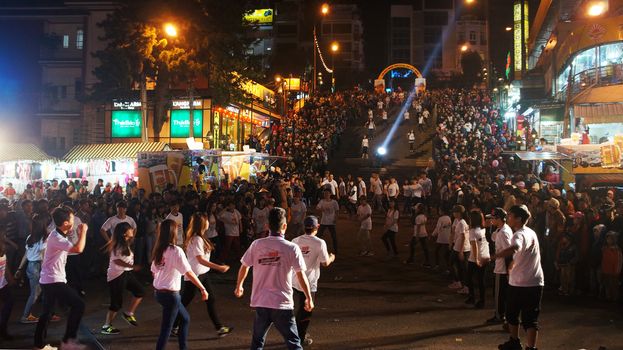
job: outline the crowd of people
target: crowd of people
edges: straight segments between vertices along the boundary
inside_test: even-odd
[[[437,123],[430,165],[402,178],[374,173],[369,180],[355,174],[333,174],[325,170],[332,152],[339,146],[341,134],[356,121],[365,120],[369,138],[375,136],[369,125],[396,117],[387,112],[408,100],[405,93],[377,94],[355,91],[313,98],[288,121],[272,127],[270,138],[251,146],[284,157],[273,169],[252,182],[242,179],[198,193],[192,186],[168,187],[164,192],[147,194],[131,181],[126,188],[107,188],[101,180],[92,188],[79,181],[35,185],[19,196],[11,191],[14,201],[0,200],[0,289],[1,303],[0,338],[10,339],[8,322],[12,307],[11,288],[14,279],[28,285],[30,294],[19,322],[36,323],[35,348],[54,349],[46,341],[47,322],[59,320],[58,305],[67,306],[67,330],[62,341],[63,349],[81,348],[76,334],[85,306],[85,279],[105,277],[110,292],[110,305],[100,331],[107,336],[121,332],[113,324],[117,314],[134,327],[140,324],[135,313],[146,294],[143,281],[151,282],[162,307],[162,324],[156,347],[162,349],[170,336],[177,336],[180,348],[186,348],[189,321],[186,309],[198,291],[206,302],[207,312],[219,337],[233,331],[217,315],[218,296],[211,285],[209,270],[225,273],[234,265],[242,263],[235,294],[244,295],[243,283],[250,268],[254,270],[251,306],[256,308],[252,348],[262,348],[268,325],[274,323],[291,350],[313,341],[306,335],[321,267],[335,261],[325,242],[331,240],[331,253],[338,254],[338,239],[342,233],[337,224],[341,212],[356,223],[359,256],[370,257],[383,245],[388,262],[400,258],[396,237],[404,225],[411,238],[404,264],[420,261],[423,267],[448,276],[449,287],[466,296],[465,302],[477,308],[493,305],[496,314],[487,322],[502,323],[512,336],[500,349],[521,349],[518,330],[520,313],[523,327],[527,330],[527,349],[535,349],[542,288],[553,287],[562,295],[588,295],[619,302],[623,216],[623,199],[613,188],[601,193],[579,188],[574,192],[503,152],[517,143],[486,91],[443,89],[423,93],[412,100],[411,114],[424,123]],[[381,214],[382,236],[378,242],[370,238]],[[43,310],[38,317],[31,312],[36,299],[43,297]],[[486,289],[494,287],[496,302],[486,301]],[[133,296],[124,309],[123,294],[126,289]],[[274,289],[284,287],[275,296],[261,291]],[[277,263],[282,255],[289,265]],[[320,218],[307,216],[313,210]]]

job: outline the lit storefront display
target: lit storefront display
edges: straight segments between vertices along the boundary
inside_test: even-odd
[[[177,138],[184,139],[190,137],[190,105],[189,100],[173,100],[171,104],[171,109],[169,113],[168,129],[169,129],[169,138]],[[197,99],[193,101],[193,137],[200,141],[204,140],[210,129],[210,117],[211,113],[210,108],[211,104],[209,99]]]
[[[141,112],[141,101],[113,101],[113,109],[111,113],[110,134],[112,138],[141,138],[142,129]]]

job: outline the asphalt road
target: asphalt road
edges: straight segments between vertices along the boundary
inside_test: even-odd
[[[316,301],[316,307],[309,331],[314,342],[308,349],[494,349],[508,338],[499,325],[490,326],[483,322],[493,315],[491,298],[483,310],[477,310],[464,304],[464,297],[448,289],[448,277],[439,272],[421,267],[419,257],[417,265],[403,265],[401,261],[405,259],[412,230],[404,218],[398,235],[400,259],[385,262],[381,241],[382,217],[374,217],[373,243],[376,247],[376,255],[372,257],[357,257],[356,225],[343,214],[337,224],[341,255],[337,256],[335,264],[323,270]],[[598,349],[601,345],[607,349],[623,349],[623,319],[620,306],[582,297],[559,297],[553,292],[546,292],[543,303],[539,349]],[[105,316],[108,300],[107,287],[103,281],[89,281],[87,292],[87,308],[82,323],[80,338],[94,349],[154,349],[159,330],[161,310],[150,291],[137,311],[139,327],[132,327],[119,318],[113,324],[120,329],[122,334],[111,336],[97,334]],[[197,299],[190,305],[191,322],[189,349],[211,349],[232,350],[249,348],[254,312],[249,306],[250,285],[246,287],[246,295],[241,299],[235,299],[233,292],[237,267],[226,274],[213,276],[221,319],[227,325],[234,327],[234,332],[227,337],[218,338],[207,316],[205,306]],[[21,325],[16,322],[24,304],[26,290],[16,291],[16,302],[9,329],[16,337],[16,341],[0,343],[0,349],[23,349],[31,347],[35,325]],[[59,344],[65,325],[64,320],[50,325],[48,339],[54,346]],[[271,329],[267,342],[267,349],[284,349],[282,339],[276,330]],[[176,350],[177,346],[173,338],[168,348]]]

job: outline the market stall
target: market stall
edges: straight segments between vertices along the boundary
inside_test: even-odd
[[[0,143],[0,184],[4,189],[10,182],[18,193],[23,192],[27,185],[39,180],[50,180],[56,177],[55,169],[56,159],[48,155],[34,144],[24,143]]]
[[[254,181],[257,174],[265,172],[275,160],[282,157],[276,157],[250,150],[235,152],[216,150],[178,150],[165,152],[144,152],[138,154],[138,185],[148,193],[155,192],[160,192],[168,186],[177,187],[191,185],[200,191],[208,190],[210,185],[218,185],[230,182],[237,178]]]
[[[105,183],[119,183],[119,185],[124,186],[131,180],[138,180],[137,159],[137,155],[141,152],[158,152],[171,150],[168,144],[159,142],[135,142],[129,143],[89,144],[79,145],[75,146],[64,156],[59,164],[67,179],[71,179],[88,180],[90,190],[99,179],[103,179]]]

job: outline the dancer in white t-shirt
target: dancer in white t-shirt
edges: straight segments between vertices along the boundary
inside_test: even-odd
[[[204,235],[208,232],[209,224],[207,216],[203,213],[194,213],[190,220],[185,240],[184,246],[189,263],[191,268],[211,296],[205,301],[208,314],[219,337],[222,337],[230,334],[233,328],[224,326],[220,320],[216,308],[216,299],[213,290],[212,284],[209,277],[209,271],[212,269],[221,273],[227,272],[231,268],[227,265],[220,265],[210,261],[211,254],[214,250],[214,245]],[[184,286],[181,298],[182,303],[187,309],[192,301],[198,288],[186,277],[184,277]],[[178,317],[174,326],[172,333],[177,335],[179,331],[178,325],[182,318]]]
[[[77,332],[86,305],[76,290],[67,285],[65,269],[68,253],[82,253],[85,246],[88,226],[84,223],[79,225],[77,232],[78,237],[75,243],[70,242],[67,235],[72,231],[74,223],[74,216],[72,212],[65,208],[60,207],[55,209],[52,215],[56,228],[48,237],[40,274],[40,283],[43,295],[43,310],[36,327],[34,339],[34,349],[41,349],[45,347],[45,339],[53,305],[60,300],[70,307],[66,330],[60,348],[75,349],[81,349],[85,348],[77,341]]]
[[[110,305],[109,310],[106,316],[105,324],[101,327],[101,333],[108,335],[119,334],[120,330],[112,326],[112,322],[122,306],[122,298],[125,288],[132,293],[133,297],[127,312],[123,312],[123,318],[130,324],[134,326],[139,326],[134,314],[144,295],[144,288],[132,272],[140,270],[140,266],[134,265],[134,255],[131,248],[135,233],[133,228],[129,224],[124,222],[117,225],[114,230],[112,238],[107,247],[110,255],[109,266],[107,272],[107,281],[110,291]]]
[[[155,245],[151,270],[154,278],[153,285],[157,302],[162,306],[162,318],[160,332],[156,345],[156,350],[164,349],[170,336],[176,317],[181,317],[178,335],[179,349],[187,349],[187,341],[190,316],[181,301],[180,293],[182,276],[187,277],[201,292],[203,301],[208,300],[208,293],[193,271],[181,247],[176,246],[177,226],[173,220],[166,219],[160,225],[158,238]]]
[[[335,255],[328,253],[326,242],[316,236],[319,226],[318,219],[314,216],[307,216],[304,221],[305,235],[295,238],[292,242],[299,246],[303,255],[307,269],[305,273],[307,277],[312,295],[314,297],[317,287],[320,274],[320,266],[328,266],[335,261]],[[299,337],[306,346],[312,343],[312,339],[307,336],[307,330],[309,326],[312,312],[304,309],[305,295],[300,285],[297,280],[293,280],[294,295],[296,312],[295,315]]]

